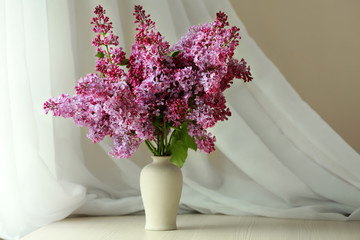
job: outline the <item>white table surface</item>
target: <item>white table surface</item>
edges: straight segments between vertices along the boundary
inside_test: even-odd
[[[178,215],[177,220],[178,230],[172,231],[148,231],[144,230],[145,217],[141,215],[118,216],[112,217],[90,217],[70,218],[54,223],[48,225],[22,238],[22,240],[108,240],[143,240],[172,240],[176,239],[187,240],[197,240],[201,239],[208,240],[233,240],[237,239],[246,240],[265,240],[263,239],[276,240],[318,239],[325,240],[360,240],[360,221],[339,222],[335,221],[295,220],[257,217],[246,217],[234,216],[193,214],[191,215]]]

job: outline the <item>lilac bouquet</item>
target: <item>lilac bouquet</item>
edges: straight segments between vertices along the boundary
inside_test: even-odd
[[[207,153],[213,152],[214,148],[215,137],[208,133],[207,129],[213,127],[219,121],[226,120],[231,114],[226,102],[223,92],[233,83],[233,78],[241,78],[245,83],[252,80],[250,68],[243,59],[239,60],[233,58],[235,48],[239,45],[239,28],[234,26],[230,27],[226,15],[222,12],[217,13],[215,22],[191,27],[186,34],[172,47],[155,28],[155,24],[140,6],[135,6],[134,13],[137,33],[128,58],[123,50],[119,45],[118,36],[113,34],[112,25],[101,6],[97,6],[94,12],[96,16],[92,19],[93,31],[97,34],[92,43],[97,49],[96,73],[90,73],[86,77],[78,79],[75,95],[63,94],[56,98],[51,98],[44,103],[45,113],[52,111],[53,115],[67,118],[71,117],[78,126],[87,127],[89,131],[87,136],[95,143],[103,140],[105,136],[109,136],[113,142],[112,151],[108,154],[121,158],[129,158],[136,150],[143,141],[155,156],[172,156],[171,161],[180,167],[184,164],[189,147],[195,151],[199,149]]]

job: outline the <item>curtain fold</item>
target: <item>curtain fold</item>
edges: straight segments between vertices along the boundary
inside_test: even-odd
[[[209,155],[191,151],[183,168],[184,184],[180,212],[195,211],[208,214],[217,213],[237,215],[256,215],[272,217],[341,220],[360,220],[360,156],[333,131],[298,95],[275,66],[248,35],[245,28],[227,0],[182,0],[122,1],[109,0],[101,1],[114,25],[114,31],[119,37],[120,45],[129,53],[135,30],[132,13],[134,4],[141,4],[156,23],[156,27],[171,44],[175,43],[191,25],[214,21],[216,11],[223,11],[228,15],[230,24],[240,27],[242,38],[235,57],[245,57],[252,69],[254,81],[246,85],[237,80],[226,93],[232,116],[228,121],[220,123],[211,130],[217,138],[216,151]],[[107,155],[111,142],[107,139],[99,144],[93,144],[86,138],[87,130],[76,127],[71,120],[50,117],[43,112],[42,105],[48,98],[64,93],[74,94],[74,86],[80,77],[94,71],[95,59],[91,41],[94,36],[90,24],[94,7],[100,3],[95,1],[0,0],[0,28],[6,33],[0,40],[0,104],[1,108],[0,163],[0,237],[7,239],[18,239],[25,234],[39,227],[73,214],[112,215],[135,213],[143,210],[139,187],[139,177],[142,167],[150,162],[150,153],[143,144],[130,159],[113,159]]]

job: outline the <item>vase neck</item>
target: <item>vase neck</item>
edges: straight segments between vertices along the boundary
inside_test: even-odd
[[[153,162],[154,163],[163,163],[170,162],[171,156],[152,156]]]

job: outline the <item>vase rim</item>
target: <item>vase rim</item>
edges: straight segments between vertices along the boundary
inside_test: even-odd
[[[169,161],[171,158],[171,156],[152,156],[150,157],[154,160],[152,161]]]
[[[169,156],[150,156],[153,158],[171,158],[171,155],[167,155]]]

